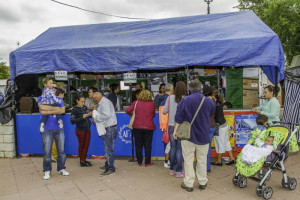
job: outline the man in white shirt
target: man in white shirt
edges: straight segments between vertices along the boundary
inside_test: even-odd
[[[99,168],[105,170],[101,175],[101,176],[105,176],[114,174],[115,172],[115,168],[114,164],[115,156],[114,147],[117,134],[117,120],[115,112],[115,109],[111,101],[105,97],[104,98],[100,92],[96,92],[95,94],[94,92],[93,100],[98,106],[97,112],[100,113],[92,120],[96,123],[103,123],[105,127],[107,133],[101,136],[104,146],[104,150],[106,157],[106,158],[105,166]]]

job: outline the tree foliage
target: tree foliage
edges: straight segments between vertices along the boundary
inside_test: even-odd
[[[300,0],[238,0],[239,5],[235,7],[241,10],[251,10],[255,12],[258,17],[276,33],[277,33],[281,41],[285,55],[286,55],[286,61],[290,64],[294,55],[299,55],[300,53]]]
[[[5,65],[7,64],[4,62],[0,62],[0,79],[8,79],[10,78],[9,67]]]

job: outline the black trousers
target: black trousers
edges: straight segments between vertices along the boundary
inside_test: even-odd
[[[134,136],[135,140],[136,157],[137,157],[138,164],[142,164],[143,160],[143,146],[145,150],[145,164],[149,164],[151,161],[151,152],[152,146],[153,130],[134,129],[133,128],[132,132]]]

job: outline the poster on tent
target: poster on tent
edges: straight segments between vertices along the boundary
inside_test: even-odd
[[[244,147],[247,143],[251,137],[251,132],[256,126],[256,119],[258,115],[254,115],[250,114],[248,115],[235,115],[235,125],[236,143],[236,147]]]
[[[235,129],[234,127],[235,117],[233,112],[224,112],[224,116],[226,121],[227,121],[228,127],[228,132],[229,130],[228,136],[230,143],[231,147],[235,147]],[[214,139],[213,137],[211,144],[212,147],[215,147],[214,140]]]
[[[235,116],[232,114],[228,114],[224,113],[225,120],[227,121],[229,134],[229,139],[231,147],[235,147],[235,130],[234,126],[235,120]]]

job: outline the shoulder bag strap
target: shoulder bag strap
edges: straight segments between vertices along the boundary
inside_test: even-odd
[[[204,96],[195,114],[191,123],[191,125],[192,125],[199,111],[202,106],[203,103],[205,99],[205,96]]]
[[[167,127],[167,131],[168,133],[169,120],[170,104],[170,101],[171,95],[169,95],[169,100],[168,104],[169,102],[168,107],[168,114]]]
[[[133,113],[135,113],[136,106],[138,102],[138,100],[135,105]]]

